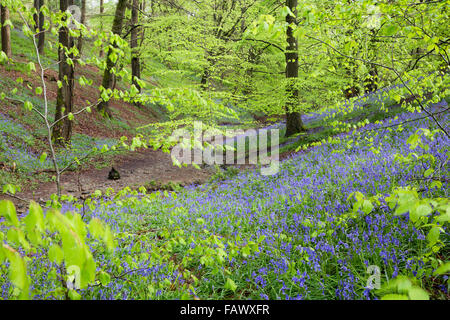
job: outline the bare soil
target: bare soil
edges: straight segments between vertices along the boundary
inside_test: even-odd
[[[102,169],[90,168],[76,172],[66,172],[61,177],[62,193],[80,198],[82,198],[92,193],[96,190],[104,191],[110,187],[117,191],[126,187],[135,188],[142,186],[148,185],[152,182],[157,185],[164,185],[170,182],[183,186],[195,184],[201,184],[207,182],[214,172],[214,168],[208,168],[199,170],[191,166],[179,168],[173,165],[169,154],[165,153],[159,150],[146,149],[148,150],[138,151],[125,155],[118,156],[114,161],[114,168],[120,173],[120,180],[108,180],[108,174],[111,169],[110,167]],[[54,182],[47,182],[41,184],[37,190],[23,190],[15,195],[19,198],[12,198],[7,195],[0,195],[0,199],[8,199],[13,200],[17,206],[19,211],[23,211],[28,205],[28,200],[32,200],[43,202],[49,199],[51,194],[56,193],[56,186]]]

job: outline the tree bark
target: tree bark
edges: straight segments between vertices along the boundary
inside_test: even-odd
[[[127,0],[119,0],[116,7],[115,16],[113,21],[112,30],[112,34],[120,35],[122,31],[123,21],[127,3]],[[115,64],[110,58],[111,49],[108,49],[107,54],[107,64],[104,72],[102,84],[103,88],[108,89],[112,87],[113,81],[114,76],[111,71]],[[97,108],[100,113],[104,116],[110,118],[112,117],[112,115],[107,101],[101,101]],[[114,48],[118,47],[114,40],[110,43]]]
[[[365,93],[375,92],[378,88],[378,70],[376,66],[372,64],[371,64],[367,66],[369,70],[368,74],[364,80],[364,85]],[[371,36],[369,44],[369,53],[370,51],[375,58],[377,55],[376,41],[376,37],[378,30],[374,29],[372,30],[371,31]]]
[[[11,33],[10,26],[8,25],[4,25],[6,21],[10,18],[9,10],[8,8],[4,6],[0,6],[1,10],[0,17],[1,17],[0,22],[1,20],[1,33],[2,51],[6,54],[8,58],[12,58],[11,41]]]
[[[40,11],[42,6],[44,5],[44,0],[34,0],[34,8],[36,9],[37,13],[33,15],[33,17],[35,24],[35,32],[39,31],[39,32],[36,36],[36,37],[38,44],[38,48],[39,54],[43,54],[44,51],[45,33],[43,30],[44,28],[44,18],[45,20],[44,14]]]
[[[299,93],[296,87],[296,82],[298,78],[298,42],[295,36],[294,37],[292,27],[288,26],[287,31],[287,38],[288,46],[285,54],[286,62],[286,74],[287,84],[286,93],[287,97],[286,106],[286,132],[285,136],[288,137],[294,134],[304,131],[303,123],[299,112],[294,111],[299,104]],[[286,4],[295,16],[287,15],[286,17],[286,21],[289,25],[293,23],[296,24],[297,8],[297,0],[287,0]]]
[[[140,59],[138,49],[138,39],[140,32],[140,28],[138,27],[139,21],[139,12],[138,10],[140,5],[139,0],[133,0],[132,4],[131,27],[132,28],[131,33],[130,45],[132,54],[131,64],[132,72],[132,84],[134,84],[139,91],[140,94],[141,88],[136,80],[141,78]]]
[[[85,24],[86,16],[86,0],[81,0],[81,12],[80,23],[84,25]],[[83,42],[83,37],[81,34],[80,36],[77,43],[77,48],[79,52],[79,56],[81,57]]]
[[[73,58],[73,55],[66,56],[64,48],[58,48],[59,66],[59,80],[62,84],[61,88],[58,88],[55,115],[55,122],[73,111],[73,100],[74,78],[74,66],[67,63],[67,58]],[[53,128],[53,140],[60,145],[65,145],[69,143],[71,139],[73,122],[66,117],[55,125]],[[73,38],[69,36],[69,30],[65,27],[61,27],[59,30],[59,44],[70,50],[74,46],[74,42]],[[60,0],[60,11],[65,12],[69,6],[73,4],[73,0]]]
[[[100,33],[104,32],[103,31],[102,14],[103,16],[104,10],[104,1],[102,0],[100,0]],[[101,45],[99,55],[101,57],[103,57],[103,45]]]

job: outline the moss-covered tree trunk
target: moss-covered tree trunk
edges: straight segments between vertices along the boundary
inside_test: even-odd
[[[287,40],[288,44],[285,55],[286,61],[286,78],[287,82],[286,95],[286,132],[285,136],[288,137],[294,134],[304,131],[304,128],[300,113],[294,110],[299,104],[299,93],[296,84],[298,77],[298,42],[295,36],[294,37],[292,27],[288,26],[287,31]],[[287,15],[286,17],[286,21],[289,25],[296,24],[297,8],[297,0],[287,0],[286,4],[295,16]]]
[[[132,31],[131,29],[131,34],[130,45],[132,52],[131,66],[132,72],[132,84],[137,88],[140,93],[142,89],[136,80],[141,78],[141,69],[139,53],[138,39],[140,35],[139,20],[139,16],[140,0],[133,0],[132,6],[131,25]],[[140,106],[140,104],[137,105]]]
[[[84,25],[86,22],[86,0],[81,0],[81,12],[80,23]],[[81,55],[83,44],[83,37],[81,34],[80,36],[77,43],[77,48],[79,52],[80,57]]]
[[[1,26],[1,35],[2,51],[10,58],[12,57],[11,42],[11,32],[10,27],[9,25],[5,25],[5,22],[10,19],[9,9],[8,8],[4,6],[0,6],[1,13],[0,14],[1,20],[0,18]]]
[[[378,70],[376,66],[376,65],[371,64],[367,66],[367,67],[369,71],[368,74],[364,80],[364,85],[365,93],[375,92],[378,88]],[[378,30],[372,28],[371,32],[371,36],[368,51],[372,55],[368,57],[368,60],[373,60],[373,57],[377,57],[376,37]]]
[[[103,16],[102,16],[104,12],[104,1],[102,0],[100,0],[100,6],[99,10],[100,14],[100,33],[104,32],[103,31],[103,24],[102,19],[103,21]],[[103,57],[103,43],[100,47],[99,57]]]
[[[44,28],[44,14],[40,11],[42,7],[44,4],[44,0],[34,0],[34,8],[36,9],[37,13],[33,15],[33,17],[35,24],[35,31],[39,30],[39,32],[36,36],[36,37],[38,44],[38,48],[39,54],[43,54],[44,51],[45,33],[43,30]]]
[[[113,22],[112,29],[112,33],[120,36],[122,29],[124,17],[125,12],[127,4],[127,0],[119,0],[116,7],[115,16]],[[113,83],[114,77],[112,70],[116,63],[110,58],[111,48],[108,48],[107,54],[107,58],[106,66],[103,77],[102,84],[103,88],[107,89],[111,88]],[[108,101],[101,101],[97,108],[100,113],[104,116],[110,118],[112,117],[111,110],[110,112]],[[116,41],[113,39],[111,42],[112,47],[115,48],[117,47]]]
[[[72,55],[67,56],[65,52],[64,48],[58,47],[59,67],[59,80],[62,84],[60,88],[58,86],[55,115],[55,121],[67,115],[73,111],[74,70],[74,66],[73,63],[68,63],[67,58],[73,59]],[[60,145],[65,145],[69,143],[72,135],[72,122],[68,117],[66,117],[53,127],[53,140]],[[61,27],[59,30],[59,44],[70,50],[74,45],[73,38],[69,36],[69,31],[67,27]],[[69,6],[73,4],[73,0],[60,0],[60,11],[65,12]]]

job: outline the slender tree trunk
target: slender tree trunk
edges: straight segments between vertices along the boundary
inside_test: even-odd
[[[141,38],[140,45],[138,46],[142,46],[145,38],[145,28],[140,28],[141,32]],[[141,5],[140,3],[140,8],[141,12],[145,12],[146,6],[146,0],[142,0]]]
[[[11,35],[10,26],[8,25],[4,26],[5,22],[10,18],[8,7],[0,6],[1,10],[0,19],[2,27],[1,28],[1,33],[2,51],[6,54],[8,58],[12,58],[11,41]]]
[[[150,4],[151,14],[153,16],[155,12],[154,5],[154,0],[150,0]]]
[[[102,16],[104,12],[104,1],[102,0],[100,0],[100,33],[104,32],[103,31],[103,25],[102,21],[103,17]],[[103,51],[103,45],[101,45],[99,55],[101,57],[103,57],[104,52]]]
[[[365,91],[366,93],[375,92],[378,88],[378,71],[376,67],[377,66],[371,66],[370,69],[369,73],[364,82],[365,86]]]
[[[115,15],[112,27],[112,34],[120,35],[122,31],[123,21],[127,3],[127,0],[119,0],[116,7]],[[104,72],[102,84],[103,88],[108,89],[112,87],[113,81],[114,76],[111,71],[115,64],[109,57],[111,49],[108,49],[107,54],[107,63],[106,68]],[[98,106],[98,111],[106,117],[111,118],[112,115],[109,109],[107,101],[102,101]],[[117,46],[114,40],[111,44],[113,47],[117,47]]]
[[[368,74],[364,80],[364,88],[366,93],[373,92],[377,90],[378,88],[378,71],[376,66],[372,64],[371,64],[367,66],[367,67],[369,71]],[[372,28],[371,32],[371,36],[368,49],[372,56],[376,57],[377,55],[376,41],[376,37],[378,30]],[[372,60],[371,57],[367,57],[368,60]]]
[[[81,12],[80,23],[84,25],[86,21],[86,0],[81,0]],[[83,42],[83,37],[81,34],[78,40],[77,47],[80,56],[81,57]]]
[[[67,63],[67,58],[73,58],[73,55],[66,56],[64,48],[58,48],[59,66],[59,80],[62,84],[61,88],[58,88],[55,115],[55,121],[65,116],[73,111],[73,100],[74,78],[74,66]],[[72,131],[72,121],[66,117],[55,125],[53,128],[53,139],[57,144],[64,145],[70,142]],[[69,30],[65,27],[61,27],[59,30],[59,43],[64,47],[70,50],[74,45],[73,38],[69,36]],[[65,12],[69,6],[73,4],[73,0],[60,0],[60,11]]]
[[[201,86],[202,90],[206,91],[208,89],[208,85],[207,85],[209,77],[209,75],[208,68],[205,68],[203,73],[202,75],[201,82]]]
[[[132,4],[131,27],[132,28],[131,33],[130,45],[132,53],[131,65],[132,71],[132,82],[141,93],[141,88],[136,80],[141,78],[140,58],[138,50],[138,39],[140,32],[140,28],[138,27],[139,21],[139,11],[140,5],[139,0],[133,0]]]
[[[39,54],[43,54],[44,50],[45,34],[45,32],[43,32],[44,26],[44,15],[40,10],[41,8],[44,4],[44,0],[34,0],[34,8],[36,9],[37,13],[33,15],[33,17],[35,24],[35,31],[39,31],[39,32],[36,36],[36,37],[38,41],[38,48]]]
[[[299,93],[296,87],[296,82],[298,78],[298,42],[296,38],[293,34],[293,29],[289,26],[287,29],[287,40],[288,44],[286,54],[285,52],[286,64],[286,73],[287,85],[286,92],[287,96],[286,107],[286,132],[285,136],[288,137],[299,132],[304,131],[303,123],[299,112],[294,111],[299,104]],[[286,4],[291,10],[295,16],[287,15],[286,17],[286,21],[289,25],[296,22],[297,10],[297,0],[287,0]]]

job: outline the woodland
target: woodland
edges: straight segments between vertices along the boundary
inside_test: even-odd
[[[449,149],[450,59],[450,0],[0,0],[0,300],[449,300],[450,253]]]

